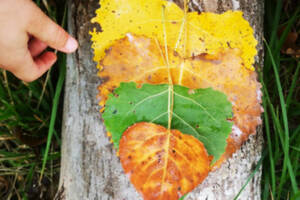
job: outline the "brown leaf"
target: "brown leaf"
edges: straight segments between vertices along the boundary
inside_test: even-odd
[[[298,33],[294,31],[290,31],[287,36],[282,46],[281,51],[281,52],[285,54],[290,55],[297,57],[299,57],[300,55],[300,49],[296,43],[296,42],[298,38]],[[280,37],[284,31],[286,27],[285,26],[281,28],[280,28],[278,32],[278,36]]]
[[[194,188],[204,180],[210,170],[210,159],[203,144],[193,136],[184,134],[177,130],[167,130],[165,127],[151,123],[141,122],[129,127],[124,133],[120,142],[119,151],[120,159],[124,169],[125,173],[129,174],[132,183],[143,196],[145,200],[176,200]]]

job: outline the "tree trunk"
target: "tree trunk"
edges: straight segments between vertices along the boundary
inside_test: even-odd
[[[62,135],[63,138],[60,184],[56,199],[67,200],[109,200],[138,200],[142,199],[131,184],[128,177],[124,173],[116,153],[105,132],[105,128],[100,117],[97,96],[97,86],[101,83],[97,75],[96,63],[93,62],[93,54],[91,48],[90,37],[88,33],[94,25],[90,23],[90,19],[95,15],[95,11],[99,6],[98,0],[69,0],[69,30],[79,41],[79,49],[76,54],[69,55],[67,59],[67,74],[65,91],[64,112],[63,128]],[[261,156],[262,144],[262,129],[259,127],[256,135],[251,136],[249,140],[229,159],[217,170],[209,174],[205,181],[185,198],[189,200],[220,200],[232,200],[239,191],[249,176],[253,171],[257,163]],[[191,10],[216,12],[220,13],[230,9],[244,11],[244,17],[248,20],[255,31],[255,36],[259,43],[257,47],[259,53],[256,59],[256,64],[261,67],[263,54],[262,45],[263,23],[263,0],[190,0],[189,6]],[[260,199],[260,185],[261,169],[254,176],[240,195],[239,199],[245,200],[248,199]],[[174,0],[178,5],[182,4],[182,0]]]

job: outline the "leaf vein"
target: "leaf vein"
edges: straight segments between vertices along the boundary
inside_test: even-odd
[[[197,105],[201,108],[206,112],[208,116],[216,122],[218,121],[208,112],[206,108],[199,103],[192,99],[188,97],[183,96],[174,91],[174,94],[177,95],[177,96],[190,101]]]
[[[160,114],[151,120],[150,122],[154,122],[158,119],[162,117],[163,115],[168,114],[168,111],[165,112],[161,114]]]
[[[134,109],[138,107],[138,106],[146,101],[162,95],[163,95],[163,94],[168,92],[168,89],[167,89],[163,91],[154,95],[151,95],[143,99],[136,103],[134,107],[125,114],[128,115],[131,111],[132,113]]]
[[[199,133],[198,131],[183,119],[174,112],[173,111],[173,115],[180,120],[186,125],[192,129],[196,134],[197,135],[201,138],[203,139],[201,141],[205,140],[207,144],[208,143],[209,143],[211,148],[215,151],[216,151],[216,149],[214,145],[212,145],[210,141],[204,136],[200,134]]]

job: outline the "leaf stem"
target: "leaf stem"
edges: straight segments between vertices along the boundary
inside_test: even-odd
[[[187,55],[186,56],[186,51],[187,35],[187,22],[186,24],[187,20],[187,10],[188,12],[187,8],[188,10],[187,5],[187,0],[184,0],[184,19],[183,17],[184,25],[184,40],[183,49],[183,53],[184,59],[185,59]]]
[[[185,62],[186,56],[187,58],[186,51],[187,35],[187,0],[184,0],[184,16],[182,22],[183,20],[182,28],[183,26],[183,50],[182,54],[183,58],[183,62],[181,64],[180,69],[180,73],[178,83],[180,85],[182,85],[182,79],[184,70]],[[180,36],[181,37],[181,33],[182,31],[181,28],[179,34]],[[178,38],[178,42],[179,41],[182,39],[180,38]]]
[[[171,130],[172,117],[173,113],[174,101],[174,94],[173,81],[171,75],[171,71],[169,63],[168,51],[167,40],[166,26],[165,11],[165,7],[162,7],[162,17],[163,29],[164,39],[165,57],[166,63],[168,71],[168,82],[169,86],[168,91],[168,130]]]

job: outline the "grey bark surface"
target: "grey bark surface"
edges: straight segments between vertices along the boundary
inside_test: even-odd
[[[64,106],[62,138],[62,153],[60,183],[59,189],[56,196],[56,200],[138,200],[142,199],[131,184],[128,177],[124,174],[121,165],[114,149],[107,136],[99,111],[98,101],[96,97],[98,92],[97,87],[101,82],[97,75],[96,63],[93,62],[93,54],[91,47],[89,32],[94,25],[90,23],[90,19],[95,16],[95,11],[99,6],[99,0],[69,0],[69,30],[79,41],[79,49],[75,54],[67,56],[67,71]],[[259,126],[256,135],[251,136],[249,140],[229,159],[217,170],[211,173],[202,184],[201,184],[184,199],[190,200],[232,200],[239,191],[249,176],[253,171],[257,163],[261,156],[262,144],[262,132]],[[259,52],[256,58],[257,65],[261,67],[263,51],[262,49],[263,19],[263,0],[191,0],[189,6],[191,10],[204,11],[209,11],[221,13],[229,9],[242,10],[246,19],[248,20],[255,31],[255,36],[259,43],[257,47]],[[261,170],[259,170],[251,180],[241,194],[239,199],[244,200],[253,200],[260,199],[260,184]],[[181,0],[174,1],[180,5],[183,4]]]

